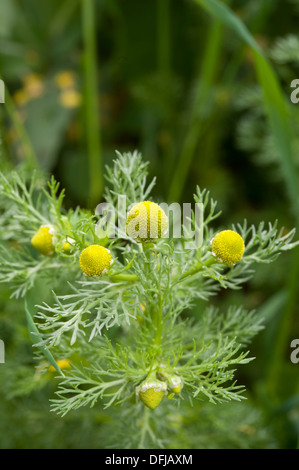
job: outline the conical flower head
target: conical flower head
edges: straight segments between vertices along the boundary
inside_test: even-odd
[[[80,267],[84,275],[91,277],[95,276],[99,276],[106,273],[112,264],[113,260],[110,250],[100,245],[91,245],[81,251],[80,258]]]
[[[38,230],[32,238],[31,241],[32,246],[40,253],[46,256],[50,256],[53,254],[54,250],[54,232],[55,234],[54,228],[50,225],[42,225]]]
[[[231,267],[238,263],[242,259],[245,249],[243,238],[236,232],[232,230],[224,230],[219,233],[215,236],[211,242],[211,247],[213,255],[221,262]]]
[[[128,235],[139,242],[152,242],[165,235],[168,229],[168,218],[162,208],[156,203],[149,201],[143,201],[133,206],[133,207],[128,214],[126,224],[126,230]]]

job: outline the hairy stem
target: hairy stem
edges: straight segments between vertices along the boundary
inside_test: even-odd
[[[186,279],[186,278],[196,274],[202,270],[203,269],[212,265],[216,261],[213,255],[208,260],[203,263],[199,263],[195,266],[186,271],[178,280],[175,284],[180,282]]]

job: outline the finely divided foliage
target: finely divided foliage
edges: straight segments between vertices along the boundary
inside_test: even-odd
[[[212,307],[212,298],[222,289],[238,289],[253,276],[256,263],[272,263],[282,252],[293,248],[299,242],[293,243],[294,230],[287,232],[276,223],[266,226],[262,222],[257,228],[248,225],[246,220],[241,224],[226,228],[238,232],[244,240],[245,250],[242,260],[233,267],[228,267],[214,258],[210,244],[216,233],[211,226],[220,214],[216,209],[217,205],[206,189],[195,188],[194,202],[203,206],[202,230],[203,242],[199,247],[187,245],[189,235],[186,230],[182,238],[162,238],[153,243],[138,243],[123,232],[116,238],[100,237],[98,223],[104,221],[95,213],[80,209],[65,211],[63,205],[64,192],[59,190],[59,184],[52,178],[47,189],[42,188],[40,179],[34,176],[30,179],[17,173],[0,176],[1,230],[3,234],[0,249],[0,282],[8,284],[14,297],[24,298],[31,306],[31,313],[39,333],[39,340],[34,347],[38,358],[43,351],[51,351],[54,357],[67,357],[72,367],[59,376],[59,385],[56,397],[52,401],[52,409],[61,415],[85,405],[93,406],[100,401],[105,408],[117,404],[125,414],[129,406],[140,410],[140,402],[136,396],[136,388],[151,374],[156,373],[158,380],[174,374],[182,380],[183,388],[178,395],[167,393],[170,400],[164,399],[159,407],[180,405],[181,400],[207,399],[212,403],[243,399],[244,387],[235,382],[235,368],[252,360],[246,348],[253,337],[263,328],[257,312],[248,311],[239,306],[232,306],[224,313]],[[117,208],[118,195],[126,196],[127,206],[149,199],[155,180],[147,184],[147,165],[138,152],[118,154],[113,166],[106,169],[107,186],[105,190],[105,201]],[[110,250],[114,261],[108,272],[98,277],[85,277],[80,270],[79,259],[81,251],[91,244],[100,244]],[[55,229],[55,254],[45,258],[30,246],[30,239],[42,224],[51,224]],[[144,418],[144,426],[136,428],[141,444],[147,435],[150,440],[160,442],[156,434],[160,412],[149,419],[148,414]],[[210,303],[195,317],[192,309],[199,298]],[[72,239],[71,251],[66,253],[62,250],[66,239]],[[193,212],[190,217],[191,227],[194,231],[199,229]],[[120,223],[120,215],[116,210],[115,227]]]

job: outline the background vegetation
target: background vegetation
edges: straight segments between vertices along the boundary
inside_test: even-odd
[[[154,194],[162,201],[192,202],[194,186],[206,187],[218,202],[222,212],[220,223],[225,226],[247,219],[251,223],[279,221],[279,226],[298,227],[299,106],[290,102],[290,82],[299,75],[298,0],[277,1],[155,0],[141,2],[137,0],[44,0],[0,0],[0,76],[5,81],[6,103],[0,106],[1,166],[6,169],[25,167],[54,175],[66,190],[67,205],[93,208],[100,202],[103,192],[103,168],[115,158],[115,152],[139,150],[149,162],[150,177],[158,176]],[[299,441],[299,366],[290,362],[290,342],[299,336],[298,296],[299,252],[297,248],[278,259],[274,266],[260,266],[255,277],[241,291],[223,292],[213,302],[222,307],[238,302],[250,310],[256,307],[264,319],[265,328],[253,342],[250,353],[257,359],[237,372],[239,380],[247,386],[247,403],[222,405],[203,405],[182,409],[182,416],[170,416],[167,426],[177,429],[178,440],[187,448],[210,447],[253,447],[297,448]],[[22,303],[10,299],[10,292],[2,287],[0,293],[0,338],[6,342],[6,363],[0,366],[0,448],[98,448],[107,445],[105,437],[117,411],[104,412],[99,405],[61,418],[49,412],[49,400],[56,386],[54,381],[37,379]]]

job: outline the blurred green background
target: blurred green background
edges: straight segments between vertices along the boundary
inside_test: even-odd
[[[103,168],[115,158],[115,152],[139,150],[149,163],[150,177],[158,176],[153,195],[161,201],[192,202],[196,184],[209,190],[223,212],[218,222],[224,228],[247,219],[249,223],[273,222],[277,219],[287,230],[298,226],[299,105],[290,101],[292,79],[299,78],[299,0],[198,1],[194,0],[53,0],[0,0],[0,78],[5,82],[6,102],[0,105],[0,160],[2,168],[11,169],[23,166],[53,174],[66,190],[66,203],[70,208],[78,205],[93,208],[101,201],[103,186]],[[215,411],[205,410],[204,433],[209,429],[212,437],[210,441],[199,438],[188,441],[190,446],[259,447],[296,448],[299,444],[299,365],[290,361],[290,340],[299,337],[298,298],[299,253],[298,248],[284,254],[272,265],[258,266],[256,275],[241,291],[223,292],[213,301],[223,307],[235,302],[261,311],[266,327],[249,349],[256,360],[238,372],[238,379],[248,387],[248,406],[263,417],[242,429],[235,440],[229,437],[232,427],[237,430],[240,405]],[[99,437],[109,417],[99,409],[81,411],[62,420],[49,412],[49,403],[55,384],[35,381],[31,347],[27,334],[22,303],[9,300],[9,292],[2,287],[0,301],[0,336],[6,345],[6,365],[0,365],[0,448],[51,448],[100,447]]]

